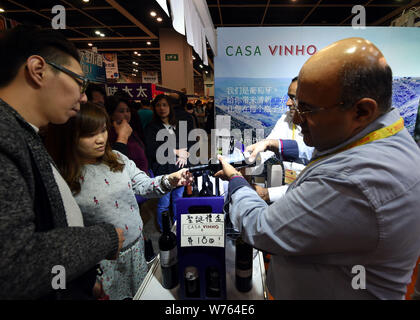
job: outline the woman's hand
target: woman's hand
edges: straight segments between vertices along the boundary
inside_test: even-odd
[[[187,160],[190,155],[186,148],[182,148],[184,149],[180,149],[174,150],[175,155],[176,153],[177,159],[176,164],[179,168],[183,168],[187,163]]]
[[[128,140],[131,135],[133,131],[133,130],[129,124],[124,118],[121,122],[113,121],[113,126],[117,135],[116,143],[117,142],[121,142],[119,143],[127,144]]]
[[[98,300],[104,299],[106,296],[106,294],[103,289],[102,283],[97,280],[95,283],[95,284],[92,291],[93,296]]]
[[[184,186],[189,185],[194,181],[193,176],[188,170],[189,169],[184,168],[176,172],[169,174],[168,177],[170,183],[172,187]]]

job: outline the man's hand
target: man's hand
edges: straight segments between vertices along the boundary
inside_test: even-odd
[[[119,245],[118,243],[118,248],[117,252],[115,256],[107,260],[117,260],[120,252],[123,246],[123,244],[125,240],[124,233],[123,229],[117,228],[115,228],[116,231],[118,235]]]
[[[223,180],[228,180],[234,176],[242,176],[242,174],[235,169],[235,168],[225,161],[223,157],[219,155],[218,154],[218,159],[222,165],[223,169],[217,172],[214,176]]]
[[[178,171],[170,174],[168,177],[170,183],[172,187],[183,186],[189,185],[192,184],[193,180],[193,175],[189,172],[187,168]]]
[[[133,130],[132,129],[128,122],[124,119],[119,123],[116,121],[113,122],[113,125],[116,132],[117,136],[116,142],[121,142],[119,143],[127,144],[128,140],[131,135]]]
[[[278,150],[279,146],[279,142],[278,139],[271,139],[267,140],[263,140],[256,143],[247,147],[244,152],[248,152],[251,153],[250,157],[247,159],[251,162],[255,161],[256,158],[259,153],[268,150]]]
[[[265,201],[268,202],[270,201],[268,190],[268,188],[262,187],[258,185],[254,184],[252,186],[260,197]]]

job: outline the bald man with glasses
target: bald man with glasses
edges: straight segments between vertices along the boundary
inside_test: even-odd
[[[272,254],[267,276],[268,290],[275,299],[403,299],[415,265],[420,253],[420,172],[418,168],[420,161],[420,150],[406,128],[398,110],[392,107],[392,71],[380,50],[371,42],[362,38],[351,38],[338,41],[317,52],[305,63],[300,72],[296,97],[297,109],[293,123],[301,126],[305,144],[315,148],[311,161],[289,187],[284,196],[268,206],[232,166],[219,157],[224,169],[215,175],[230,180],[226,203],[233,226],[242,233],[243,241]],[[264,146],[279,150],[278,140],[269,140]]]

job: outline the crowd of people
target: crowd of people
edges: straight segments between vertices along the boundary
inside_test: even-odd
[[[0,299],[132,299],[147,273],[140,204],[150,198],[159,198],[156,215],[160,228],[164,211],[172,210],[176,219],[176,201],[193,179],[188,170],[191,142],[179,139],[182,130],[204,129],[209,133],[214,127],[214,103],[190,102],[184,93],[160,94],[151,101],[132,101],[123,91],[107,97],[102,87],[90,84],[80,67],[78,50],[58,32],[20,25],[0,36],[0,68],[3,74],[0,80],[0,161],[3,170],[0,176],[0,237]],[[288,112],[282,116],[266,139],[247,147],[253,158],[265,151],[264,160],[275,154],[290,163],[288,170],[297,172],[296,178],[278,192],[250,185],[237,170],[220,157],[223,168],[216,176],[229,181],[225,204],[232,223],[247,243],[272,255],[268,275],[268,291],[276,299],[401,299],[420,253],[419,172],[420,150],[406,129],[398,111],[391,107],[392,72],[381,52],[370,42],[358,37],[339,41],[314,54],[304,65],[288,89]],[[66,274],[65,290],[56,290],[50,285],[55,266],[64,266]],[[353,266],[362,266],[365,270],[365,290],[352,286]],[[159,157],[170,159],[163,164]]]

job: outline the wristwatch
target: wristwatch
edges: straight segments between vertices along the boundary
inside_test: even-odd
[[[168,175],[164,175],[162,178],[162,186],[165,191],[171,191],[173,188],[169,180],[169,176]]]

